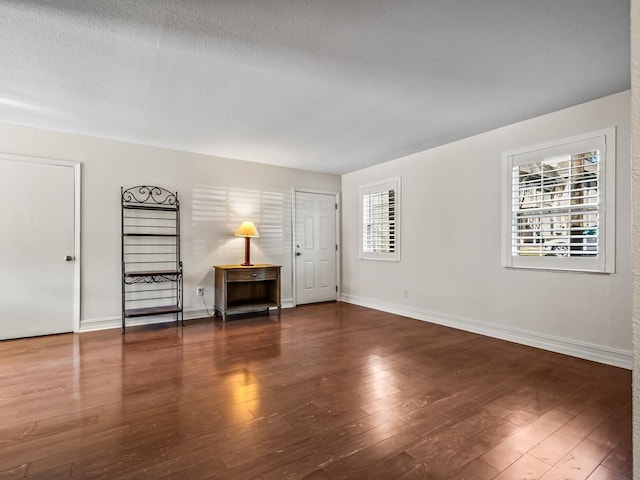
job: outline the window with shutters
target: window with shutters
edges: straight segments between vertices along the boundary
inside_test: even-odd
[[[505,266],[513,267],[553,269],[610,273],[614,271],[615,197],[615,130],[611,129],[506,154],[505,190],[506,196],[504,220],[505,250]]]
[[[365,186],[360,189],[361,207],[361,259],[400,261],[399,227],[400,209],[400,179],[396,178],[379,184]]]

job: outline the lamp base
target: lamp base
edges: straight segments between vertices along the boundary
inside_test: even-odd
[[[250,239],[249,237],[245,237],[245,248],[244,263],[240,264],[243,266],[253,266],[253,265],[250,261]]]

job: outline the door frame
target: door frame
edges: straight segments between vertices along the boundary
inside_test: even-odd
[[[340,300],[341,290],[341,232],[340,228],[341,222],[341,203],[340,192],[336,191],[315,189],[298,187],[293,187],[291,200],[292,204],[292,218],[291,222],[292,228],[291,240],[292,278],[292,292],[293,306],[297,306],[297,288],[296,247],[296,193],[303,193],[321,194],[334,196],[336,206],[335,227],[335,242],[337,246],[336,255],[336,284],[337,288],[336,295],[336,299]]]
[[[73,168],[74,176],[74,257],[73,314],[73,332],[80,332],[80,299],[81,291],[80,287],[81,263],[81,250],[80,246],[81,234],[81,163],[77,161],[73,161],[61,160],[48,157],[41,157],[0,152],[0,161],[4,160],[13,161],[35,163]]]

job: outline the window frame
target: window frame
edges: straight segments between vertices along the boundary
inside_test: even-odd
[[[616,161],[616,127],[599,130],[538,145],[509,151],[503,154],[502,189],[502,266],[509,268],[542,269],[574,272],[605,273],[615,273],[615,245]],[[599,217],[598,236],[598,255],[591,257],[531,256],[513,255],[512,246],[513,236],[513,168],[518,166],[562,156],[583,153],[586,149],[598,149],[599,156],[598,213]]]
[[[365,260],[377,260],[399,262],[400,258],[401,234],[400,236],[401,220],[401,177],[395,177],[386,180],[361,186],[359,190],[359,247],[360,259]],[[364,196],[384,192],[394,190],[394,252],[385,252],[365,251],[364,244]]]

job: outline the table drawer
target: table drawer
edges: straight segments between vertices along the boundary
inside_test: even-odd
[[[257,269],[235,270],[231,270],[227,272],[227,282],[236,282],[257,281],[277,279],[278,275],[277,269],[273,268],[267,268],[265,269]]]

